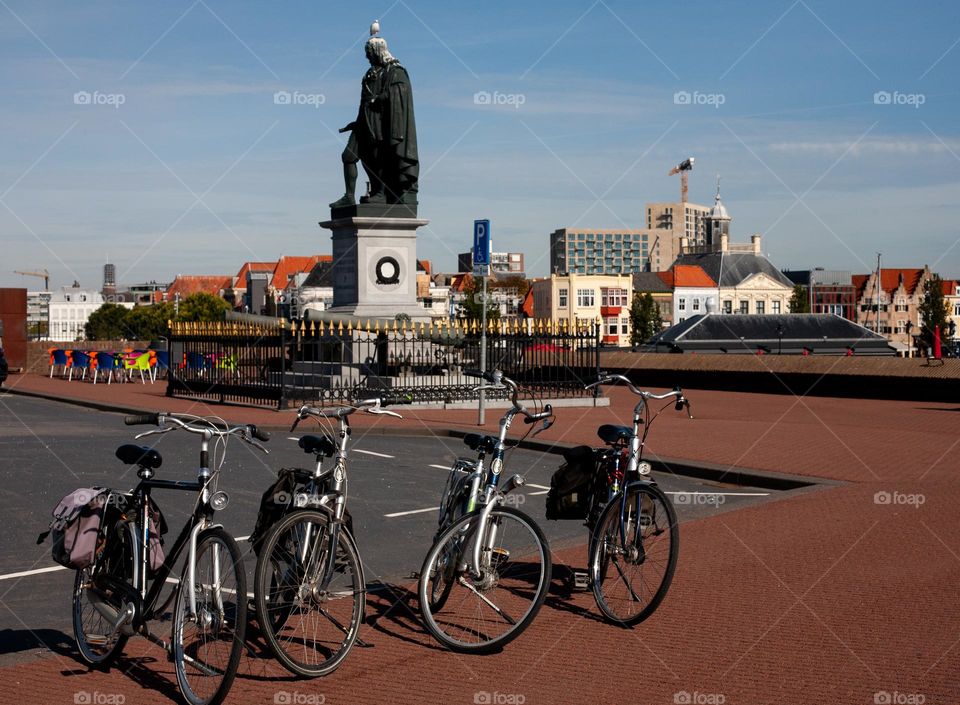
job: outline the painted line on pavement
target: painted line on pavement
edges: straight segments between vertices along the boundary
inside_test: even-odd
[[[384,516],[388,518],[392,518],[422,513],[439,511],[440,507],[438,506],[436,507],[431,507],[422,509],[400,512],[385,514]]]
[[[18,572],[2,575],[0,575],[0,580],[12,579],[57,571],[66,570],[68,568],[61,566],[52,566],[43,568]]]
[[[768,496],[771,494],[767,492],[713,492],[691,491],[665,491],[664,494],[683,495],[697,495],[720,496]]]
[[[396,456],[385,454],[367,450],[359,449],[352,449],[352,452],[370,455],[387,459],[394,459]]]

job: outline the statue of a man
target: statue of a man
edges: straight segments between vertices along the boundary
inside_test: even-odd
[[[330,206],[334,208],[354,205],[358,162],[362,162],[370,182],[370,193],[360,199],[362,203],[402,203],[415,204],[418,185],[419,165],[412,90],[406,69],[388,51],[386,42],[381,36],[371,36],[364,49],[371,66],[362,80],[360,104],[356,120],[342,128],[340,132],[351,131],[351,136],[342,155],[345,185],[345,195]],[[376,22],[371,29],[372,35],[380,28]]]

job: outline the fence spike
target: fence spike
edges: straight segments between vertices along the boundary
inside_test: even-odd
[[[407,331],[407,320],[408,319],[404,318],[401,323],[401,332],[405,334]]]
[[[371,323],[369,317],[366,321],[365,328],[365,332],[369,333],[371,330]]]
[[[342,335],[343,331],[343,326],[342,319],[340,319],[339,321],[338,319],[337,332],[338,335]]]

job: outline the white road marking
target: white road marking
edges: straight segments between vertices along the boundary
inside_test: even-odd
[[[422,509],[400,512],[385,514],[384,516],[388,518],[393,518],[397,517],[430,512],[434,512],[439,510],[441,508],[438,506],[436,507],[431,507]]]
[[[12,579],[57,571],[67,570],[67,568],[60,566],[52,566],[43,568],[18,572],[2,575],[0,575],[0,580]]]
[[[394,459],[396,456],[385,454],[367,450],[359,449],[352,449],[352,452],[365,454],[388,459]]]
[[[769,496],[771,493],[763,492],[713,492],[691,491],[665,491],[665,494],[682,495],[698,495],[721,496]]]

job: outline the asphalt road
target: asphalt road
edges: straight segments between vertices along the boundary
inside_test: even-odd
[[[114,457],[114,450],[146,427],[125,427],[121,415],[89,410],[70,405],[0,394],[0,594],[0,665],[31,656],[43,643],[69,645],[71,638],[70,609],[73,574],[51,562],[49,542],[37,546],[36,536],[47,528],[52,510],[61,497],[76,488],[98,485],[130,489],[137,483],[135,473]],[[398,437],[360,431],[354,433],[349,462],[349,508],[354,518],[355,532],[368,583],[399,581],[419,570],[436,528],[436,506],[446,478],[446,469],[456,456],[471,454],[459,439],[443,437]],[[247,536],[253,529],[262,492],[272,483],[277,467],[311,467],[312,456],[302,453],[289,433],[274,432],[266,456],[236,439],[229,444],[219,486],[230,494],[230,504],[218,517],[235,537]],[[553,547],[586,543],[586,530],[579,521],[547,521],[544,514],[546,490],[561,456],[518,449],[508,454],[505,473],[521,473],[528,480],[517,502],[541,524]],[[675,476],[658,476],[658,483],[674,498],[681,522],[777,498],[778,491],[728,486]],[[199,438],[182,431],[144,440],[155,447],[165,458],[157,476],[166,479],[194,479],[198,465]],[[158,491],[154,495],[167,518],[171,543],[193,505],[194,494]],[[256,556],[246,553],[248,574],[251,580]],[[304,423],[296,434],[312,430]]]

